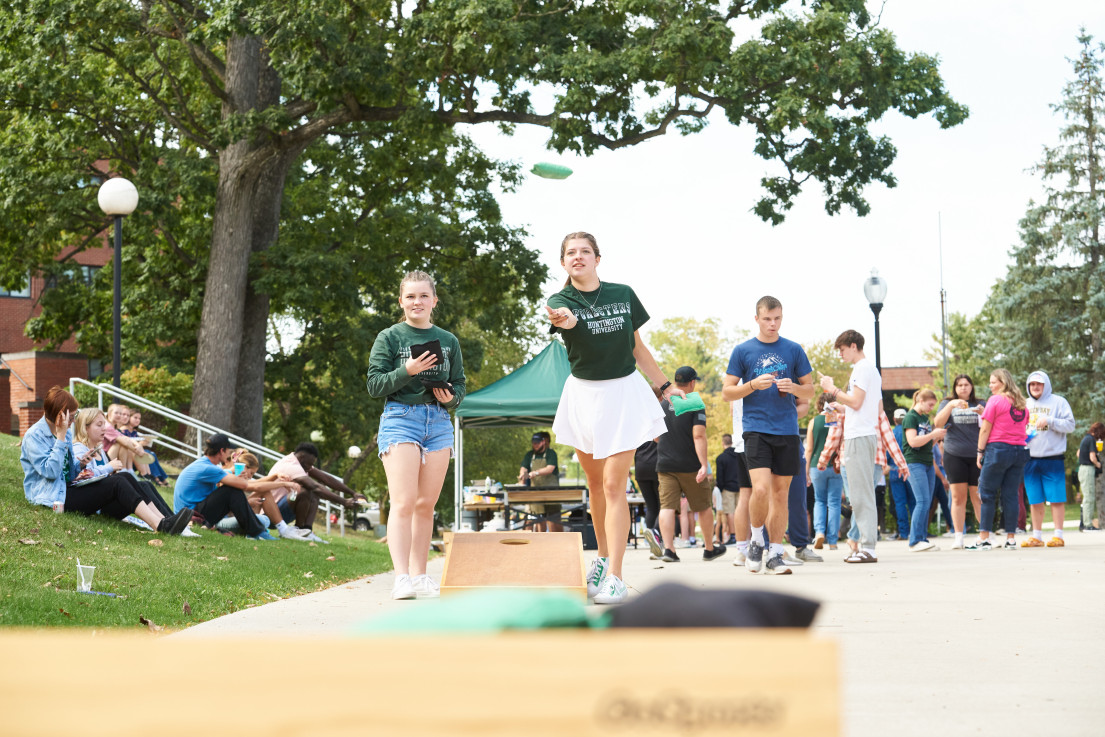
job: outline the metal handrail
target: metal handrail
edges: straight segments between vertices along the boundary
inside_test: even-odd
[[[0,357],[0,365],[6,366],[11,373],[23,386],[28,392],[33,392],[33,390],[19,374],[11,366],[7,361]]]
[[[115,399],[125,399],[127,406],[142,409],[182,424],[195,430],[195,446],[191,445],[144,426],[138,428],[153,435],[165,446],[182,455],[196,459],[203,456],[204,435],[224,434],[239,447],[272,461],[278,461],[285,456],[276,451],[154,402],[128,391],[109,384],[97,384],[78,377],[70,377],[69,390],[72,395],[77,384],[90,387],[97,392],[97,402],[99,409],[104,410],[104,393]],[[333,505],[327,500],[321,498],[320,503],[325,517],[327,534],[331,529],[330,517]],[[338,516],[340,535],[344,537],[345,517],[343,508]],[[345,483],[341,477],[330,474],[340,482]]]

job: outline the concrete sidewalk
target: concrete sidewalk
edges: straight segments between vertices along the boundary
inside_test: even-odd
[[[732,565],[731,555],[709,563],[701,560],[701,548],[678,550],[683,562],[673,564],[650,561],[646,547],[627,551],[624,572],[633,595],[670,580],[701,588],[756,588],[802,595],[824,603],[812,629],[815,636],[835,638],[841,649],[843,734],[859,736],[891,731],[897,737],[993,733],[1011,735],[1029,730],[1073,736],[1105,734],[1105,642],[1100,625],[1105,613],[1105,533],[1067,532],[1067,547],[988,551],[950,551],[951,538],[936,539],[942,551],[912,554],[901,540],[878,545],[878,565],[844,565],[845,544],[836,551],[824,550],[825,563],[807,563],[789,576],[754,575]],[[352,626],[383,613],[436,604],[432,601],[391,601],[392,574],[383,574],[321,592],[238,612],[185,630],[174,638],[235,637],[268,634],[340,636]],[[750,667],[734,652],[704,663],[699,654],[657,653],[651,674],[642,663],[641,677],[670,678],[690,682],[704,673],[730,680],[736,690]],[[777,687],[801,690],[805,677],[802,662],[794,662],[791,677]],[[439,579],[444,559],[431,560],[430,574]]]

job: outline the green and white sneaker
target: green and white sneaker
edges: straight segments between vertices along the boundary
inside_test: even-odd
[[[593,598],[595,604],[618,604],[624,601],[627,596],[627,588],[623,581],[615,575],[610,574],[605,577],[600,591]]]
[[[587,591],[588,597],[593,598],[598,594],[607,575],[608,567],[608,562],[606,558],[596,557],[591,564],[586,579]]]

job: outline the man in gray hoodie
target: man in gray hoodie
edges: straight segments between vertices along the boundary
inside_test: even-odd
[[[1064,457],[1067,447],[1067,435],[1075,429],[1075,419],[1067,399],[1053,393],[1050,379],[1044,371],[1034,371],[1027,378],[1028,440],[1030,459],[1025,467],[1024,481],[1031,512],[1032,536],[1022,542],[1022,547],[1044,547],[1042,528],[1045,503],[1050,503],[1055,529],[1053,537],[1046,543],[1047,547],[1064,547],[1063,528],[1065,518],[1066,484]]]

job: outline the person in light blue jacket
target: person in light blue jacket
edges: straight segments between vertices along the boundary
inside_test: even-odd
[[[22,441],[20,460],[24,475],[24,489],[27,500],[33,504],[51,506],[56,502],[64,503],[64,511],[90,515],[100,512],[120,520],[133,513],[159,533],[179,534],[191,520],[193,509],[186,509],[175,515],[165,516],[135,491],[122,474],[94,476],[93,470],[84,468],[91,460],[91,452],[78,456],[74,450],[71,424],[79,407],[75,397],[55,385],[48,392],[44,401],[44,416],[28,430]],[[94,479],[88,484],[75,485],[79,481]]]
[[[1028,397],[1026,404],[1029,415],[1027,431],[1030,458],[1025,468],[1024,477],[1025,489],[1030,507],[1033,535],[1022,543],[1022,547],[1044,547],[1042,529],[1045,504],[1050,502],[1055,529],[1052,538],[1046,543],[1047,547],[1064,547],[1063,527],[1065,519],[1066,481],[1064,457],[1067,447],[1067,435],[1075,430],[1076,421],[1067,399],[1053,393],[1050,379],[1044,371],[1034,371],[1027,378]]]

